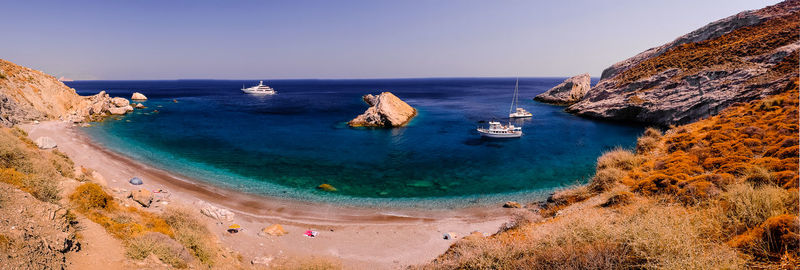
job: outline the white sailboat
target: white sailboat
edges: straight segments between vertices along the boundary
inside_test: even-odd
[[[517,78],[513,95],[511,107],[509,113],[509,118],[525,118],[532,117],[532,113],[531,113],[527,111],[523,108],[517,107],[518,103],[518,78]]]

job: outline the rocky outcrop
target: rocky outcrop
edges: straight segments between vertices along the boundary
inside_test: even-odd
[[[560,84],[552,88],[545,92],[534,97],[534,100],[547,103],[562,105],[569,105],[581,100],[591,87],[591,80],[590,75],[587,73],[568,78]]]
[[[132,100],[139,101],[143,101],[147,100],[147,98],[144,94],[137,92],[136,92],[132,94],[131,99]]]
[[[372,95],[370,94],[363,96],[363,100],[370,106],[364,113],[349,121],[348,125],[352,127],[398,127],[403,126],[409,122],[417,113],[416,109],[412,107],[400,99],[390,92],[383,92],[378,95]]]
[[[77,94],[74,89],[68,87],[54,77],[39,71],[17,65],[13,63],[0,59],[0,125],[9,126],[19,123],[37,120],[57,119],[75,122],[81,122],[91,120],[98,120],[113,113],[123,114],[132,110],[128,100],[123,98],[111,98],[104,91],[92,96],[84,97]]]
[[[757,11],[747,11],[712,23],[664,45],[650,49],[624,61],[614,64],[603,72],[600,82],[588,92],[583,99],[567,108],[568,112],[588,117],[615,120],[631,121],[663,125],[689,123],[715,114],[733,104],[762,98],[783,91],[792,77],[798,77],[797,66],[800,43],[797,38],[796,29],[800,28],[800,1],[790,0]]]

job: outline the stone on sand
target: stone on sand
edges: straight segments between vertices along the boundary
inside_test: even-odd
[[[133,191],[132,191],[130,195],[128,197],[133,199],[135,201],[140,204],[144,207],[148,207],[150,206],[152,202],[154,197],[153,193],[146,189],[141,189]]]
[[[517,202],[512,201],[508,201],[502,206],[505,208],[521,208],[521,204]]]
[[[279,224],[273,224],[273,225],[263,228],[258,234],[258,235],[263,237],[270,236],[281,236],[289,233]]]
[[[57,147],[56,143],[52,138],[48,137],[40,137],[35,140],[35,144],[41,149],[49,149]]]
[[[235,214],[229,210],[217,207],[207,202],[203,201],[198,201],[197,204],[202,214],[215,219],[219,221],[229,221],[227,222],[233,221]]]
[[[107,182],[105,179],[100,173],[96,171],[92,171],[91,174],[91,178],[93,182],[102,186],[107,186]]]

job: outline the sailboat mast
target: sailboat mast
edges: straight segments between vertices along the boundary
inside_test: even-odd
[[[518,97],[518,77],[516,80],[514,92],[512,98],[512,103],[510,108],[509,113],[513,113],[516,106],[514,105],[517,103]]]

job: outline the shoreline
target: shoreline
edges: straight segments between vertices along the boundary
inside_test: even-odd
[[[198,199],[235,212],[235,222],[246,228],[242,233],[231,235],[224,232],[224,228],[232,222],[219,222],[207,217],[209,227],[225,245],[241,253],[248,261],[254,257],[273,256],[307,256],[311,254],[338,258],[347,267],[394,268],[428,262],[448,249],[454,241],[441,239],[444,232],[454,232],[462,237],[474,231],[493,234],[518,209],[506,209],[499,205],[470,207],[454,209],[423,209],[345,206],[319,202],[310,202],[256,195],[218,187],[171,172],[155,168],[100,146],[73,124],[57,121],[48,121],[38,124],[19,125],[29,133],[31,139],[48,135],[58,143],[57,149],[65,153],[79,166],[94,169],[106,179],[107,188],[114,190],[115,197],[124,199],[128,191],[140,188],[152,190],[163,189],[169,192],[164,202],[195,208]],[[291,233],[280,237],[262,237],[257,235],[260,229],[275,223],[281,224]],[[300,234],[308,228],[321,231],[321,237],[308,238]],[[142,186],[132,186],[126,181],[134,176],[140,177],[146,181]],[[163,206],[155,202],[148,211],[159,211]],[[308,245],[297,245],[301,242],[309,242]]]

